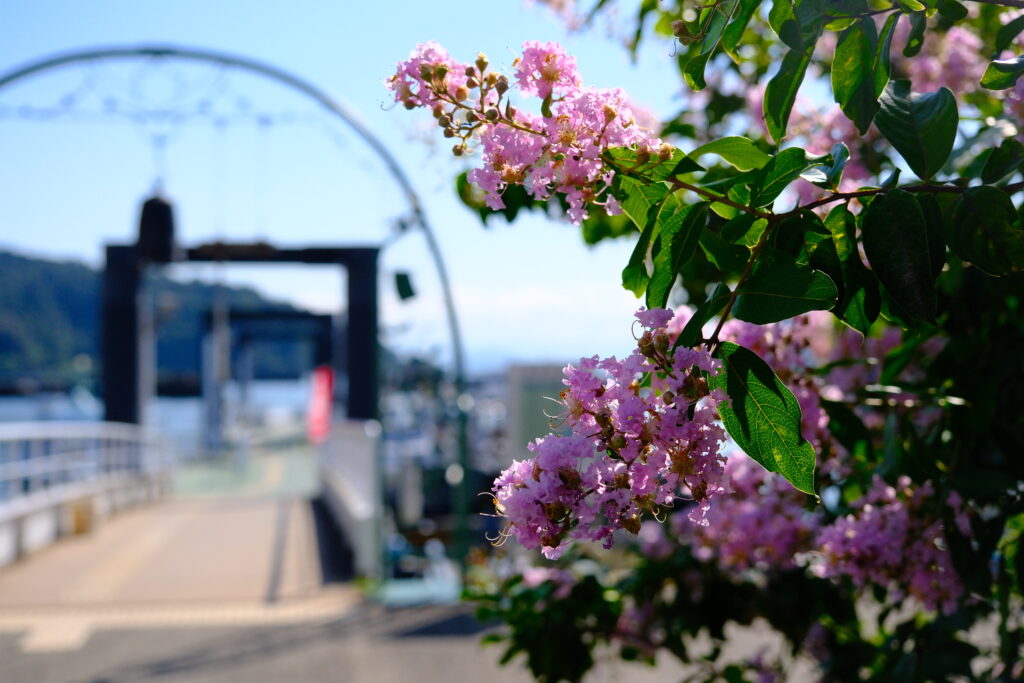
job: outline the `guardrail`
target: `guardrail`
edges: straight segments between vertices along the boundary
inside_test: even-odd
[[[171,461],[169,449],[160,437],[138,426],[121,423],[87,422],[0,422],[0,567],[55,541],[61,535],[89,531],[98,520],[124,507],[158,497],[167,491]]]

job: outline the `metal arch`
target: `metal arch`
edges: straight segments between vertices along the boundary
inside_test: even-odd
[[[378,156],[400,187],[408,202],[415,222],[422,229],[437,269],[442,288],[453,347],[456,390],[460,396],[465,390],[466,379],[464,351],[450,284],[441,251],[414,188],[396,160],[387,149],[354,114],[325,92],[304,79],[268,64],[244,57],[209,50],[163,45],[144,45],[133,47],[104,47],[74,51],[28,63],[0,75],[0,88],[45,71],[71,64],[105,59],[142,57],[182,59],[230,66],[261,75],[305,94],[348,125]]]

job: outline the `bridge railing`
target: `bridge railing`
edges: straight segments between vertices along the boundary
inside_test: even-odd
[[[120,423],[86,422],[22,422],[0,424],[0,566],[50,543],[62,534],[86,531],[100,518],[128,505],[158,496],[166,489],[171,465],[170,449],[159,436],[138,426]]]

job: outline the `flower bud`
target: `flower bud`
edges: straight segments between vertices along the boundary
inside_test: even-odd
[[[494,87],[498,80],[498,75],[493,72],[489,72],[485,78],[485,82],[488,87]]]
[[[498,121],[500,117],[500,112],[495,108],[491,108],[484,113],[485,119],[489,122],[493,123]]]
[[[452,149],[453,154],[456,156],[461,156],[465,153],[465,149],[466,149],[464,144],[456,144]]]
[[[410,110],[416,108],[417,104],[410,99],[408,99],[403,101],[403,105],[405,109]]]
[[[468,111],[465,115],[466,121],[469,123],[474,123],[478,121],[479,117],[476,112],[472,111]]]
[[[639,533],[641,526],[641,521],[639,515],[632,515],[622,520],[622,525],[625,530],[635,535]]]
[[[626,447],[627,441],[624,435],[620,434],[615,434],[609,441],[609,446],[617,450],[620,450]]]
[[[474,66],[471,65],[466,67],[464,72],[467,77],[471,78],[475,77],[477,72]]]
[[[483,53],[479,53],[474,63],[481,73],[486,71],[489,63],[486,57]]]
[[[642,336],[638,342],[638,348],[642,355],[646,357],[650,357],[654,355],[655,351],[654,343],[652,335],[650,331],[646,331]]]
[[[498,79],[496,83],[496,89],[500,96],[509,90],[509,82],[507,76],[501,75]]]
[[[673,391],[665,391],[662,395],[662,401],[667,405],[671,405],[674,403],[676,396]]]
[[[421,63],[419,67],[419,74],[421,79],[428,81],[432,80],[433,76],[433,69],[432,65],[425,63]]]
[[[460,102],[466,100],[469,95],[469,89],[465,86],[457,86],[454,96],[456,100]]]
[[[653,336],[655,350],[663,354],[668,353],[670,342],[668,335],[663,331],[659,331]]]
[[[663,143],[658,149],[658,157],[660,161],[665,161],[669,160],[672,156],[674,150],[672,146],[667,143]]]
[[[439,119],[445,114],[441,106],[435,106],[432,110],[432,114],[435,119]]]
[[[609,105],[605,105],[602,111],[605,123],[611,123],[617,117],[618,113],[614,108]]]
[[[443,114],[437,118],[438,124],[441,127],[447,128],[451,123],[451,118],[447,115]]]
[[[443,132],[443,136],[446,138],[452,138],[456,135],[454,131],[450,128],[446,128]]]
[[[466,86],[469,88],[475,88],[479,87],[480,83],[475,77],[469,77],[466,82]]]

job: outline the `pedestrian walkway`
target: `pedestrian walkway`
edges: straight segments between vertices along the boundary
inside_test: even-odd
[[[325,584],[311,498],[317,493],[313,455],[308,448],[299,447],[272,452],[256,452],[244,462],[197,463],[184,466],[176,476],[174,497],[111,518],[89,534],[69,538],[0,571],[0,631],[20,633],[19,647],[27,652],[81,648],[95,632],[107,629],[232,625],[267,625],[336,618],[360,602],[360,594],[352,585]]]

